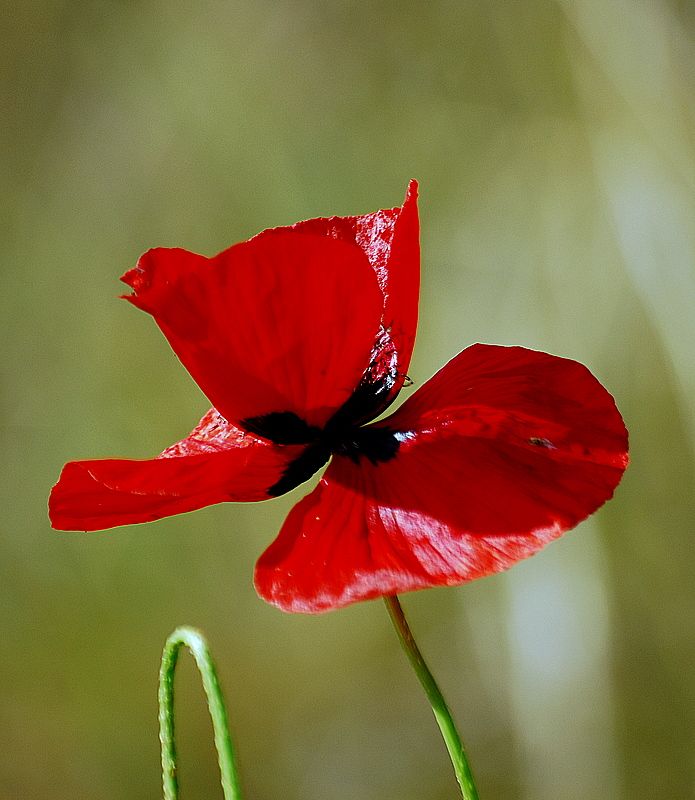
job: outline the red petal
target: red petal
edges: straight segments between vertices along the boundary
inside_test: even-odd
[[[367,365],[381,315],[382,300],[374,274],[360,248],[338,241],[296,232],[267,232],[209,259],[178,249],[154,249],[145,254],[123,280],[135,290],[130,302],[152,314],[184,365],[215,406],[228,419],[236,421],[273,412],[293,412],[310,424],[321,426],[352,393]]]
[[[278,447],[243,432],[228,423],[212,408],[190,435],[152,460],[131,460],[111,459],[74,462],[66,464],[49,498],[49,513],[53,527],[60,530],[101,530],[117,526],[150,521],[225,501],[251,501],[268,499],[267,488],[276,482],[289,462],[302,451],[301,447]]]
[[[610,498],[627,464],[627,433],[612,398],[586,368],[576,362],[520,348],[476,345],[461,353],[410,398],[393,416],[378,425],[397,431],[401,445],[394,459],[374,465],[363,457],[358,465],[336,456],[317,490],[293,508],[278,538],[261,557],[256,570],[256,586],[262,597],[288,611],[317,612],[378,596],[435,586],[457,584],[503,570],[533,553],[589,515]]]
[[[417,204],[417,182],[412,180],[408,187],[403,206],[358,216],[321,218],[304,221],[291,226],[292,230],[325,236],[356,244],[363,250],[376,273],[384,297],[383,326],[389,334],[397,355],[397,367],[399,378],[390,395],[395,397],[408,371],[417,328],[420,273],[419,223]],[[381,340],[376,357],[382,370],[389,370],[391,353]],[[377,380],[380,375],[373,370],[371,377]]]
[[[605,464],[623,470],[627,465],[627,431],[613,398],[584,365],[578,362],[522,347],[476,344],[461,352],[412,395],[388,420],[388,426],[396,430],[426,432],[436,428],[444,435],[453,425],[459,435],[497,441],[500,445],[520,447],[536,456],[557,461],[572,461]]]

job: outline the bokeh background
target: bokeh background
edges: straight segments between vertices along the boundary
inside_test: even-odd
[[[0,797],[4,800],[149,800],[160,795],[155,687],[161,646],[176,624],[197,624],[209,635],[226,691],[248,800],[445,800],[457,791],[438,731],[378,601],[317,617],[286,616],[258,600],[251,585],[253,564],[303,490],[264,505],[220,506],[145,526],[86,536],[52,532],[46,518],[46,497],[65,460],[102,456],[149,457],[187,432],[208,406],[148,317],[118,299],[118,277],[150,245],[178,245],[210,255],[265,228],[317,215],[358,213],[400,204],[409,177],[420,179],[423,258],[422,318],[411,375],[418,384],[471,341],[517,343],[585,361],[615,395],[631,430],[632,464],[613,501],[575,531],[512,571],[464,587],[416,593],[403,599],[414,629],[457,715],[485,800],[572,800],[695,797],[695,546],[695,371],[692,354],[695,337],[695,5],[675,0],[352,2],[241,0],[176,2],[30,0],[2,5],[2,312],[0,642]],[[192,661],[183,657],[177,681],[182,793],[187,798],[221,798],[209,721]]]

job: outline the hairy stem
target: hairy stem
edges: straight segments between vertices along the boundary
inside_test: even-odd
[[[184,644],[193,656],[200,672],[213,726],[214,736],[221,776],[221,783],[225,800],[242,800],[241,792],[230,734],[227,715],[221,689],[214,665],[206,640],[199,631],[188,627],[179,627],[169,636],[164,647],[159,678],[159,733],[161,745],[162,772],[164,800],[178,800],[177,755],[174,737],[175,733],[174,716],[174,674],[180,648]]]
[[[479,796],[476,788],[471,769],[466,756],[461,739],[445,700],[416,643],[397,596],[393,595],[384,598],[389,615],[398,635],[401,644],[427,696],[444,740],[460,787],[463,800],[479,800]]]

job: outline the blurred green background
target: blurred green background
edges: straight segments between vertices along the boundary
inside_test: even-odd
[[[287,616],[259,601],[252,587],[252,565],[302,491],[263,505],[218,506],[158,523],[87,536],[52,532],[46,518],[46,497],[65,460],[102,456],[150,457],[189,431],[208,405],[148,317],[118,299],[118,277],[150,245],[178,245],[210,255],[265,228],[319,215],[359,213],[399,204],[411,176],[421,181],[423,280],[420,330],[411,375],[419,384],[471,341],[521,344],[580,359],[614,392],[632,434],[632,464],[613,502],[573,533],[514,570],[464,587],[416,593],[403,599],[414,629],[457,715],[485,800],[573,800],[695,797],[695,546],[695,435],[693,345],[695,337],[695,5],[677,0],[345,2],[246,0],[175,2],[29,0],[2,4],[2,310],[0,648],[0,797],[4,800],[150,800],[160,795],[155,687],[161,646],[176,624],[196,624],[209,635],[226,691],[249,800],[446,800],[457,792],[435,724],[378,601],[317,617]],[[186,656],[177,683],[182,792],[185,799],[221,797],[209,723],[195,670]]]

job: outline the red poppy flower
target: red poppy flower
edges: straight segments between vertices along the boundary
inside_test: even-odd
[[[53,527],[65,530],[96,530],[151,520],[224,501],[258,501],[278,496],[300,485],[330,461],[318,487],[292,509],[280,533],[256,564],[255,583],[260,596],[287,611],[319,612],[369,598],[433,586],[457,584],[508,568],[577,524],[610,498],[627,464],[627,431],[611,396],[581,363],[522,348],[476,344],[464,350],[414,393],[393,415],[372,423],[395,399],[405,381],[415,336],[419,287],[419,231],[416,183],[411,182],[403,206],[360,216],[316,219],[262,233],[211,258],[176,249],[150,249],[122,279],[134,292],[126,299],[153,316],[175,352],[214,406],[190,435],[152,460],[96,460],[67,463],[48,503]]]

